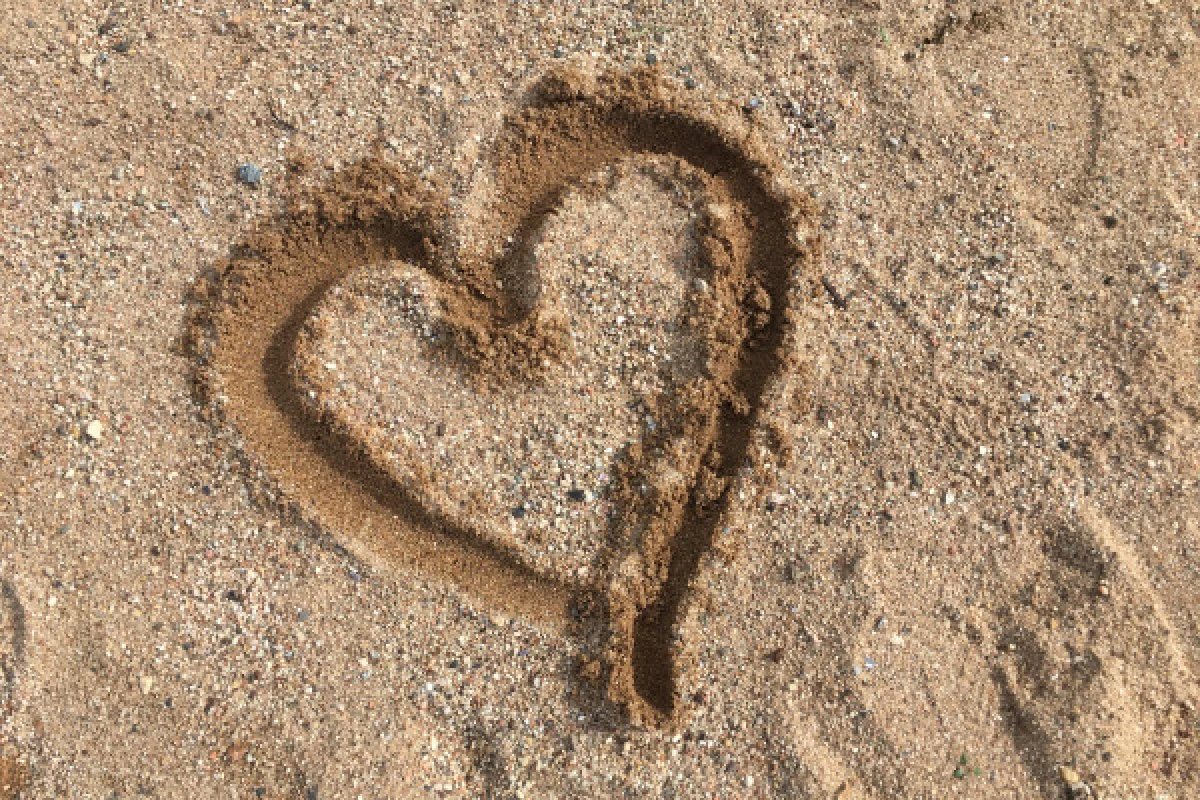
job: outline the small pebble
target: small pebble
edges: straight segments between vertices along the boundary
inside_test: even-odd
[[[262,172],[260,168],[254,164],[250,163],[246,163],[239,166],[237,170],[237,179],[244,184],[255,187],[260,185],[262,178]]]
[[[85,429],[85,433],[88,439],[94,442],[100,441],[104,434],[105,430],[104,424],[98,420],[92,420],[87,425]]]

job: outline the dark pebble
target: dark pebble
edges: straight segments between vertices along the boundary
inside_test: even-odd
[[[919,490],[922,486],[922,480],[919,472],[915,467],[910,469],[909,473],[910,485],[912,489]]]
[[[250,163],[239,165],[237,172],[237,177],[240,182],[250,186],[257,187],[262,182],[262,172],[259,167]]]
[[[570,501],[581,502],[586,499],[586,492],[581,489],[572,489],[567,492],[567,496]]]

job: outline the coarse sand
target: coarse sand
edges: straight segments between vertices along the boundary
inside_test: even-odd
[[[535,2],[14,2],[0,31],[0,797],[385,797],[1188,798],[1200,796],[1200,104],[1200,6],[1189,2]]]

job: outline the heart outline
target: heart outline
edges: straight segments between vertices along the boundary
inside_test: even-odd
[[[631,480],[644,482],[669,469],[691,475],[686,441],[674,441],[647,476],[629,468],[631,446],[645,451],[644,434],[677,418],[708,382],[707,361],[716,320],[731,317],[726,288],[701,269],[694,233],[698,227],[711,227],[709,217],[719,199],[687,165],[660,157],[634,157],[573,187],[565,205],[601,201],[623,180],[636,174],[664,195],[661,201],[676,204],[681,215],[680,251],[660,263],[627,250],[628,266],[645,271],[640,279],[620,275],[641,306],[643,288],[675,286],[674,305],[631,309],[581,299],[589,280],[581,275],[583,264],[570,258],[546,271],[541,263],[528,264],[534,302],[523,333],[541,332],[548,346],[533,363],[520,359],[528,374],[520,381],[494,363],[497,330],[493,331],[489,360],[463,350],[460,319],[474,312],[474,305],[423,267],[402,262],[367,266],[337,285],[302,330],[293,372],[297,386],[312,408],[365,444],[417,501],[503,544],[515,544],[528,564],[579,588],[603,589],[610,554],[623,552],[630,525],[613,524]],[[329,342],[348,335],[400,370],[407,385],[385,389],[370,413],[346,393],[374,395],[381,379],[357,356]],[[665,324],[652,365],[625,348],[641,348],[628,339],[656,324]],[[545,458],[568,470],[574,487],[592,490],[574,497],[554,480],[536,477]],[[536,234],[537,250],[558,239],[559,221]],[[482,475],[473,473],[502,452],[505,466]],[[359,329],[358,315],[367,306],[378,328]],[[600,366],[591,347],[600,346],[616,361]],[[540,547],[551,522],[555,547]],[[463,447],[481,459],[467,468]],[[605,456],[577,439],[589,435],[592,448],[608,446]],[[608,402],[600,414],[593,399],[598,392]],[[507,417],[497,429],[491,420],[497,412]],[[600,371],[585,377],[587,363]],[[607,289],[589,285],[603,297]]]
[[[540,80],[523,110],[507,118],[493,145],[492,162],[497,176],[491,213],[476,244],[453,238],[454,213],[444,190],[425,188],[401,169],[372,157],[344,170],[325,186],[299,198],[285,213],[254,230],[212,276],[198,282],[186,340],[197,365],[195,383],[199,402],[274,496],[304,519],[315,520],[358,554],[440,579],[500,608],[563,628],[578,610],[604,619],[609,636],[607,693],[639,724],[678,724],[684,707],[676,684],[678,649],[671,632],[730,504],[730,485],[749,457],[748,446],[768,384],[789,366],[785,345],[790,305],[813,287],[811,264],[820,256],[810,199],[781,182],[779,165],[736,118],[714,116],[676,91],[653,69],[606,73],[595,80],[565,69]],[[709,220],[701,248],[715,273],[732,275],[741,311],[708,411],[687,416],[677,434],[696,438],[717,463],[707,468],[717,487],[709,503],[699,501],[700,472],[665,494],[656,490],[632,516],[646,521],[638,547],[642,574],[614,580],[605,590],[575,587],[529,568],[516,552],[411,499],[355,432],[339,428],[297,392],[292,366],[300,330],[326,292],[351,270],[385,260],[407,260],[462,288],[473,313],[463,316],[461,348],[497,349],[490,332],[506,325],[497,363],[519,367],[540,345],[534,302],[494,289],[521,274],[532,235],[569,189],[591,171],[634,154],[670,155],[706,175],[737,204],[729,220]]]

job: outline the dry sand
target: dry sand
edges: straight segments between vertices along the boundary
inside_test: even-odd
[[[406,797],[1193,798],[1200,790],[1200,308],[1200,5],[1162,0],[1127,3],[438,3],[15,3],[0,23],[0,797]],[[238,177],[245,163],[262,170],[253,186]]]

